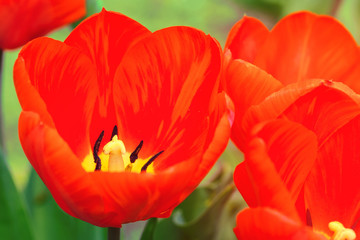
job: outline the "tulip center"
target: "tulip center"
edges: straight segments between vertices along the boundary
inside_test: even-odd
[[[143,145],[143,141],[142,140],[132,153],[127,152],[123,141],[118,138],[117,127],[115,126],[112,133],[111,140],[103,146],[103,150],[99,152],[100,145],[104,135],[104,131],[102,131],[94,145],[92,155],[91,153],[86,156],[82,163],[84,169],[89,172],[98,171],[119,172],[154,173],[153,161],[164,151],[161,151],[154,155],[148,158],[144,159],[139,158],[138,155]]]
[[[345,228],[342,223],[335,221],[328,223],[329,230],[330,229],[333,233],[334,231],[332,238],[331,236],[331,240],[355,240],[356,238],[356,234],[353,229],[349,228]]]
[[[109,172],[117,172],[124,171],[124,159],[126,152],[125,146],[123,142],[124,141],[119,140],[117,135],[113,136],[112,140],[105,145],[103,149],[103,153],[106,155],[109,155],[108,164],[108,168]]]

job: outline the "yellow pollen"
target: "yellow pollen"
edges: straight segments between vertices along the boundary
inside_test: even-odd
[[[109,155],[108,170],[110,172],[119,172],[124,171],[125,167],[124,166],[124,162],[123,158],[126,153],[125,145],[124,145],[123,141],[119,140],[117,135],[115,135],[110,142],[107,143],[103,148],[103,152],[105,155]]]
[[[349,228],[345,228],[342,223],[335,221],[328,223],[328,225],[329,229],[334,232],[333,236],[330,238],[333,240],[355,240],[356,238],[356,234],[353,229]]]

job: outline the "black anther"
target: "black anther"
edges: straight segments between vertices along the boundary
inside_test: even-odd
[[[104,136],[104,131],[102,131],[96,141],[93,148],[93,153],[94,161],[96,164],[95,171],[97,171],[101,170],[101,160],[98,155],[98,153],[100,146],[102,140]]]
[[[138,154],[141,149],[143,145],[143,140],[141,140],[141,141],[134,151],[131,153],[130,158],[130,162],[133,163],[138,159]]]
[[[141,169],[141,173],[142,172],[146,171],[147,167],[161,154],[165,151],[161,151],[159,152],[153,156],[153,157],[148,160],[149,161],[145,163]]]
[[[111,141],[114,136],[117,135],[118,135],[118,130],[117,125],[115,125],[112,132],[110,140]]]
[[[351,225],[351,229],[355,229],[359,223],[360,221],[360,215],[354,222],[352,226]]]
[[[310,209],[306,209],[306,222],[307,226],[313,227],[311,226],[313,226],[312,221],[311,214],[309,210]]]

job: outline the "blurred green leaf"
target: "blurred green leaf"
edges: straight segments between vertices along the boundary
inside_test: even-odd
[[[105,240],[107,235],[106,229],[94,226],[73,217],[62,211],[56,203],[48,190],[34,170],[32,170],[28,184],[25,190],[25,194],[27,203],[32,220],[33,226],[36,230],[35,234],[36,240],[46,240],[50,239],[55,240],[61,240],[65,239],[70,240]]]
[[[186,237],[181,229],[175,225],[171,217],[168,218],[159,220],[159,222],[155,230],[154,237],[155,240],[162,240],[166,239],[177,240],[184,240],[187,238]]]
[[[155,233],[154,239],[159,240],[169,238],[170,236],[176,240],[181,240],[185,239],[190,240],[200,240],[223,239],[218,235],[224,224],[232,226],[230,229],[230,234],[225,235],[236,237],[232,232],[232,227],[235,226],[235,218],[231,215],[232,219],[224,219],[223,216],[230,216],[224,212],[227,210],[227,204],[230,198],[234,194],[235,187],[232,181],[232,172],[228,168],[224,168],[219,171],[217,176],[212,177],[212,181],[207,183],[207,185],[198,188],[174,210],[172,215],[170,218],[159,221]],[[239,209],[241,201],[236,206],[232,205],[231,211],[236,213]]]
[[[173,217],[174,222],[176,226],[180,227],[183,231],[185,236],[189,239],[205,240],[216,239],[217,234],[220,224],[219,224],[221,215],[226,203],[229,199],[234,190],[234,185],[230,184],[214,197],[211,199],[208,198],[204,199],[198,198],[197,201],[203,202],[207,208],[200,214],[194,218],[189,221],[185,221],[185,216],[188,214],[186,210],[194,210],[194,208],[188,208],[192,203],[196,203],[193,205],[199,205],[190,198],[185,200],[182,207],[187,206],[181,209],[181,208],[174,212]],[[198,189],[194,191],[202,191],[202,189]],[[200,196],[205,196],[204,194],[200,194]]]
[[[156,228],[157,222],[157,218],[152,218],[148,220],[141,237],[141,240],[153,240],[154,238],[154,233]]]
[[[2,152],[0,150],[0,187],[1,191],[0,196],[0,204],[1,208],[0,219],[0,233],[1,239],[28,240],[34,239],[29,222],[28,215],[25,211],[24,205],[20,198],[12,178],[9,171]]]

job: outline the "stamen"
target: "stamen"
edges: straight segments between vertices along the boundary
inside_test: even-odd
[[[356,238],[356,234],[353,229],[347,228],[344,227],[343,224],[337,221],[333,221],[328,224],[329,229],[334,232],[334,233],[331,239],[334,240],[355,240]]]
[[[131,153],[130,158],[130,162],[133,163],[137,160],[135,159],[138,159],[138,154],[141,149],[143,145],[143,140],[141,140],[141,141],[134,151]]]
[[[312,221],[311,214],[309,210],[310,209],[306,209],[306,222],[307,226],[313,227],[311,226],[313,226]]]
[[[110,140],[111,141],[115,135],[118,135],[118,130],[117,125],[115,125],[112,131],[111,137]]]
[[[147,167],[161,154],[165,151],[161,151],[159,152],[153,156],[153,157],[148,160],[149,161],[145,163],[141,169],[141,173],[142,172],[146,171]]]
[[[93,148],[93,153],[94,161],[96,164],[95,171],[97,171],[101,170],[101,160],[98,155],[99,148],[104,135],[104,131],[102,131],[96,141]]]

